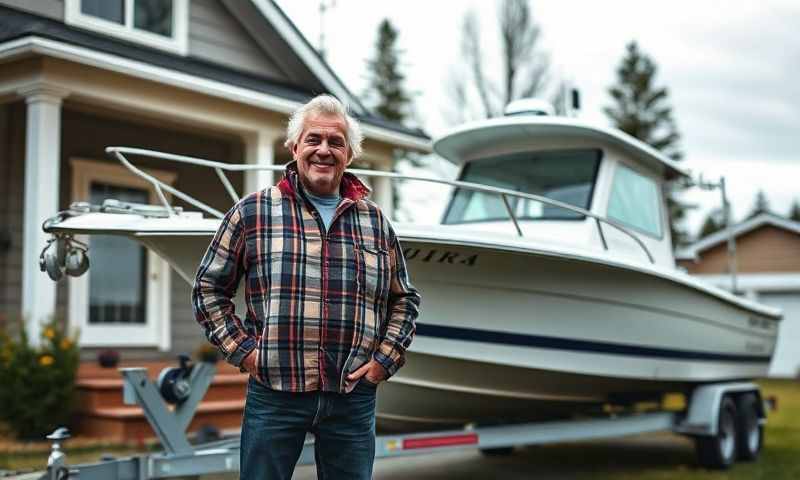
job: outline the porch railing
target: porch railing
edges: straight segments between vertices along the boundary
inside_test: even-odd
[[[242,199],[224,172],[266,171],[284,171],[284,165],[260,165],[232,164],[144,149],[118,146],[106,147],[106,153],[117,159],[120,163],[133,173],[151,184],[169,216],[176,215],[175,207],[170,206],[164,191],[201,210],[220,219],[224,217],[223,213],[193,197],[163,182],[135,166],[125,155],[131,155],[147,157],[210,168],[214,170],[226,191],[234,203]],[[509,197],[533,201],[578,213],[594,220],[604,249],[608,252],[609,248],[603,228],[603,224],[610,226],[631,238],[643,250],[651,264],[656,262],[648,248],[636,234],[618,222],[578,207],[542,196],[463,181],[448,180],[371,170],[347,169],[357,176],[417,181],[445,185],[461,189],[496,195],[501,198],[518,236],[525,237],[509,201]]]

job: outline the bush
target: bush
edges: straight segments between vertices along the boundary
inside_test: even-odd
[[[75,336],[69,336],[60,322],[53,321],[43,326],[40,345],[36,348],[32,347],[22,325],[19,329],[19,337],[16,341],[4,332],[0,332],[0,412],[0,418],[7,423],[20,439],[42,439],[57,427],[67,425],[72,415],[75,402],[75,380],[79,363],[79,352]]]

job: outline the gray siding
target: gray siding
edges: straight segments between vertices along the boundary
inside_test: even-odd
[[[189,0],[189,55],[205,60],[244,71],[254,73],[280,81],[289,82],[288,76],[273,58],[259,46],[229,11],[217,0]],[[64,0],[0,0],[0,4],[63,22],[64,18]]]
[[[64,5],[63,0],[0,0],[0,5],[4,5],[60,21],[64,22]]]
[[[15,320],[19,318],[21,306],[21,294],[22,272],[21,268],[23,224],[24,178],[24,151],[26,112],[24,103],[19,102],[0,106],[0,229],[10,240],[9,250],[0,252],[0,328],[10,320]]]
[[[145,148],[228,162],[243,162],[243,144],[237,140],[227,137],[215,136],[162,126],[123,122],[109,115],[76,111],[66,106],[63,114],[61,188],[61,207],[69,204],[72,172],[69,163],[70,158],[76,157],[118,163],[106,157],[102,150],[109,145],[121,145]],[[120,349],[126,359],[148,359],[170,357],[183,352],[191,353],[205,341],[200,328],[193,319],[190,301],[190,286],[173,271],[171,278],[171,311],[172,347],[170,352],[139,348]],[[214,173],[199,170],[195,167],[166,163],[155,160],[140,158],[135,165],[177,172],[177,188],[204,201],[215,208],[225,211],[232,205],[230,199]],[[230,176],[232,183],[241,191],[244,177],[240,174]],[[81,356],[86,359],[94,358],[97,349],[85,349]],[[59,301],[66,302],[66,295],[60,296]],[[195,212],[194,206],[186,208]]]
[[[241,70],[254,73],[282,81],[288,81],[287,77],[270,57],[258,45],[247,33],[240,24],[218,0],[192,0],[190,4],[189,25],[189,55]]]

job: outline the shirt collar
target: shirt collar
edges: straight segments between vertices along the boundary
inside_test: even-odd
[[[361,200],[367,197],[371,191],[369,187],[359,180],[356,176],[349,172],[345,171],[340,184],[340,194],[343,199],[348,199],[354,202]],[[293,160],[286,165],[284,176],[278,184],[278,188],[285,194],[298,196],[300,189],[298,188],[299,176],[297,169],[297,162]]]

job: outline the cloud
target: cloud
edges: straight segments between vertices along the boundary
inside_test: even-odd
[[[569,78],[581,89],[585,119],[607,124],[602,108],[611,102],[605,90],[614,82],[615,69],[629,40],[636,39],[643,50],[652,56],[659,66],[658,84],[668,87],[686,156],[685,164],[697,172],[728,178],[737,219],[746,214],[758,189],[763,188],[776,212],[785,214],[798,191],[795,180],[800,177],[800,43],[795,32],[800,22],[800,3],[795,0],[726,0],[654,2],[619,0],[612,2],[559,1],[533,3],[534,13],[543,30],[543,40],[553,62],[555,75]],[[465,10],[475,7],[484,18],[496,13],[495,2],[407,0],[400,5],[393,1],[372,1],[368,10],[360,0],[339,0],[325,22],[332,66],[354,92],[360,92],[364,82],[364,59],[371,54],[377,23],[386,16],[398,27],[411,90],[420,91],[417,107],[430,134],[443,134],[448,70],[458,62],[459,29]],[[302,2],[279,0],[279,4],[314,44],[317,38],[320,18]],[[719,202],[715,194],[689,194],[702,206],[690,215],[693,224]]]

